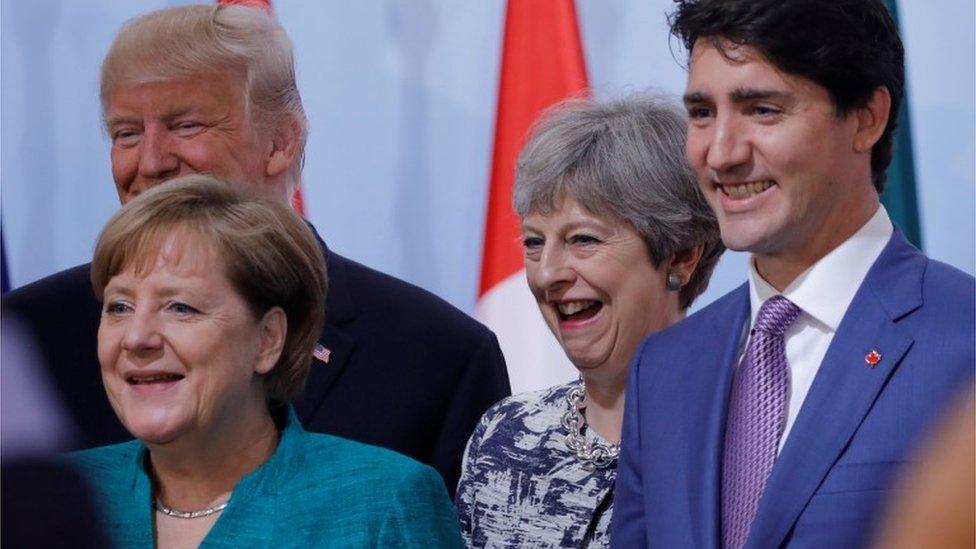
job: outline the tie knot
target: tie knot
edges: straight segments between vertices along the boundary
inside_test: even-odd
[[[755,324],[754,329],[778,336],[781,336],[797,318],[800,313],[799,307],[781,295],[777,295],[764,302],[758,313]]]

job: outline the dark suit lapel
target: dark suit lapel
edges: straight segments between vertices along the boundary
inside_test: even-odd
[[[904,241],[897,231],[858,290],[836,333],[769,479],[747,542],[750,547],[776,547],[781,544],[822,481],[848,444],[888,379],[912,344],[913,338],[897,325],[897,321],[921,306],[921,279],[925,265],[925,258]],[[872,368],[865,358],[874,349],[881,355],[881,360]]]
[[[352,298],[348,276],[346,259],[330,251],[316,231],[315,235],[319,242],[325,257],[328,276],[328,287],[326,299],[325,324],[318,340],[319,347],[325,352],[318,352],[312,362],[305,390],[295,399],[294,404],[299,416],[307,422],[315,413],[336,380],[349,362],[355,351],[356,343],[343,327],[355,319],[357,310]]]

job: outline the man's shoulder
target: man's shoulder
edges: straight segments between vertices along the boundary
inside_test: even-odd
[[[971,306],[976,300],[976,278],[948,264],[929,258],[924,279],[925,294],[930,295],[937,295],[949,301],[962,305],[968,304]]]
[[[330,279],[330,284],[339,283],[346,287],[334,287],[331,291],[349,292],[356,305],[359,314],[380,314],[389,321],[408,321],[404,328],[424,326],[435,323],[456,333],[463,333],[480,338],[487,336],[490,332],[485,326],[438,296],[422,288],[371,268],[330,251],[328,260],[331,277],[332,269],[338,268],[343,270],[342,276]]]
[[[703,333],[707,331],[722,330],[741,330],[742,326],[734,321],[749,309],[748,284],[743,284],[735,289],[720,297],[708,305],[673,325],[649,336],[648,341],[667,342],[691,338],[698,339],[700,348]]]
[[[61,271],[13,290],[4,295],[2,301],[4,309],[10,308],[26,312],[40,304],[51,303],[60,303],[63,307],[65,299],[76,300],[84,297],[95,300],[90,281],[90,264],[84,264]]]

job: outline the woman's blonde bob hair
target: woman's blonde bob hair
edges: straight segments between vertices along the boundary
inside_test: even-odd
[[[126,205],[112,217],[100,235],[95,249],[91,272],[92,286],[99,300],[103,299],[105,287],[114,276],[130,268],[141,274],[153,268],[162,247],[172,235],[199,235],[212,244],[223,263],[224,274],[258,319],[275,306],[281,307],[287,316],[287,333],[284,347],[276,365],[265,377],[266,394],[271,401],[286,402],[302,390],[307,377],[313,350],[324,323],[324,304],[327,281],[323,255],[316,238],[306,223],[284,204],[251,196],[239,188],[202,173],[177,178],[143,193]]]

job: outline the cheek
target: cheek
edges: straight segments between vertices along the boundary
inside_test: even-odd
[[[536,300],[540,301],[544,300],[544,291],[539,281],[538,265],[533,261],[529,260],[525,260],[525,265],[526,281],[531,292]]]
[[[120,350],[120,341],[116,330],[104,326],[100,326],[97,335],[97,352],[98,358],[103,370],[114,367]]]
[[[113,178],[117,186],[122,184],[133,178],[136,173],[138,164],[138,153],[133,149],[127,149],[123,150],[113,148],[110,157]]]

